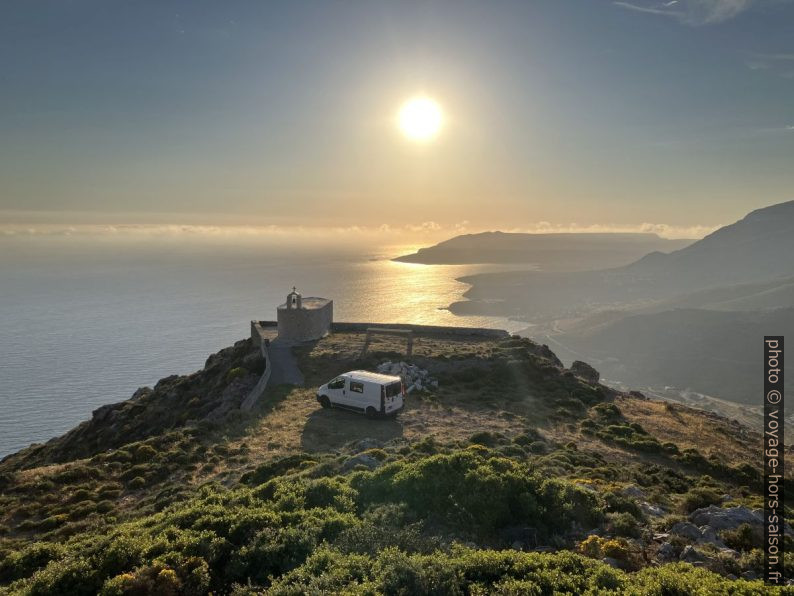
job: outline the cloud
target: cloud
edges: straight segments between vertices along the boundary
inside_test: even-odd
[[[633,2],[616,0],[612,3],[621,8],[637,12],[664,16],[674,18],[682,23],[693,26],[698,26],[723,22],[735,17],[749,8],[754,0],[683,0],[643,2]]]
[[[745,60],[745,64],[749,69],[757,71],[766,71],[784,78],[790,78],[794,77],[794,53],[751,53]]]
[[[398,243],[406,240],[435,242],[460,234],[487,231],[483,228],[472,228],[469,220],[445,225],[434,222],[401,225],[385,224],[368,226],[358,225],[343,227],[314,227],[269,225],[259,226],[228,226],[153,224],[41,224],[32,227],[24,224],[8,224],[0,226],[0,235],[9,238],[61,238],[67,241],[78,239],[139,242],[143,240],[218,242],[234,244],[250,242],[267,242],[279,244],[294,240],[299,242],[334,243],[345,240],[352,244],[373,242]],[[601,224],[555,223],[540,221],[522,227],[500,228],[506,232],[533,233],[655,233],[666,238],[699,238],[714,230],[719,226],[674,226],[662,223],[620,224]]]

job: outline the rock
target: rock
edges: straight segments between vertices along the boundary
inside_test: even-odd
[[[614,558],[610,557],[605,557],[600,561],[612,567],[617,569],[621,569],[623,565],[620,561]]]
[[[709,526],[703,526],[701,529],[701,535],[697,542],[702,543],[707,543],[712,544],[718,547],[724,547],[725,545],[723,541],[719,538],[715,529]]]
[[[722,547],[724,548],[720,548],[720,553],[729,556],[735,560],[739,560],[741,558],[741,554],[737,551],[733,549],[726,547]]]
[[[693,542],[696,542],[700,540],[702,533],[700,529],[692,523],[688,522],[678,522],[670,528],[670,533],[678,535],[686,538]]]
[[[691,563],[705,563],[708,559],[703,554],[698,551],[691,545],[687,545],[683,550],[679,558],[680,561]]]
[[[734,529],[744,523],[754,526],[758,526],[763,525],[763,513],[757,513],[744,506],[740,506],[729,508],[723,508],[712,505],[697,510],[690,515],[690,520],[695,524],[699,526],[707,525],[716,530]]]
[[[749,580],[753,580],[757,579],[757,576],[755,572],[751,570],[750,570],[743,572],[741,575],[742,579]]]
[[[653,535],[653,540],[656,541],[667,541],[670,535],[669,533],[659,533]]]
[[[675,558],[675,547],[669,542],[665,542],[661,544],[657,552],[658,557],[664,560],[670,560]]]
[[[630,485],[622,489],[621,493],[625,496],[636,498],[645,498],[645,493],[638,487],[634,485]]]
[[[343,471],[349,471],[360,465],[364,466],[370,469],[374,469],[380,466],[380,462],[375,458],[367,454],[360,454],[348,459],[342,466]]]
[[[652,504],[646,501],[642,501],[639,505],[644,514],[648,516],[655,517],[660,517],[665,515],[666,511],[661,507],[657,505]]]
[[[644,394],[639,391],[635,390],[631,390],[630,392],[629,390],[629,395],[636,398],[644,400],[647,400],[647,398]]]
[[[109,404],[101,406],[92,412],[92,422],[97,423],[110,423],[117,417],[118,411],[122,409],[123,405],[123,401],[119,403]]]
[[[587,363],[576,360],[571,364],[570,371],[572,372],[577,376],[591,383],[597,383],[600,378],[600,373]]]
[[[261,351],[258,350],[245,356],[242,361],[244,366],[250,370],[255,369],[256,367],[261,365],[264,359],[263,358]]]
[[[356,453],[374,448],[378,448],[382,447],[382,443],[374,438],[366,437],[358,441],[353,445],[353,449]]]
[[[406,393],[414,391],[426,391],[438,388],[438,381],[430,376],[429,371],[412,364],[408,364],[404,362],[392,363],[394,362],[385,362],[378,365],[376,368],[381,373],[400,376],[406,388]]]

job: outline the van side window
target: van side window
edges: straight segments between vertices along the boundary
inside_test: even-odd
[[[343,378],[337,378],[328,383],[328,388],[331,389],[343,389],[345,384],[345,379]]]
[[[350,386],[349,388],[351,392],[363,393],[364,391],[364,387],[363,383],[352,381],[350,382]]]

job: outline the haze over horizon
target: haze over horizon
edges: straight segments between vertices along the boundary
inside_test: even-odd
[[[678,2],[476,2],[291,4],[273,12],[265,2],[119,4],[82,0],[75,2],[5,2],[0,21],[0,65],[5,87],[0,102],[0,232],[69,231],[68,226],[174,226],[271,226],[271,230],[389,230],[402,240],[419,242],[490,229],[517,231],[655,231],[664,236],[697,238],[760,207],[789,200],[794,179],[794,48],[792,44],[793,1],[682,0]],[[396,114],[409,98],[427,96],[441,111],[429,130],[422,129],[422,120],[396,125]]]

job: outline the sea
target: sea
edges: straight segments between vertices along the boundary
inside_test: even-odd
[[[295,285],[304,296],[321,296],[334,300],[334,320],[490,327],[517,331],[527,324],[496,317],[460,317],[444,308],[461,298],[468,286],[455,278],[482,272],[509,269],[504,266],[470,265],[424,265],[393,262],[392,257],[412,251],[413,247],[389,245],[279,240],[267,243],[196,239],[139,237],[122,241],[100,238],[38,237],[34,234],[0,238],[0,457],[63,433],[89,417],[97,407],[129,398],[138,387],[154,385],[161,377],[200,370],[209,355],[250,335],[250,319],[275,320],[276,308]]]

